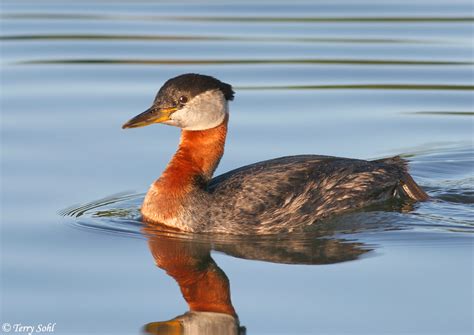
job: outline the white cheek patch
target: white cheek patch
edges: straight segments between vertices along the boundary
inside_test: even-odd
[[[193,98],[181,109],[175,112],[171,116],[170,125],[175,125],[186,130],[203,130],[213,128],[221,124],[224,120],[228,112],[228,102],[220,90],[211,90],[198,95]]]

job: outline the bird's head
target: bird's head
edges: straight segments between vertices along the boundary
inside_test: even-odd
[[[234,94],[231,85],[222,82],[210,76],[195,74],[185,74],[169,79],[160,89],[152,105],[149,109],[126,122],[121,128],[133,128],[140,127],[156,123],[163,123],[169,125],[176,126],[188,130],[201,130],[213,128],[217,126],[223,122],[228,112],[228,101],[233,100]]]

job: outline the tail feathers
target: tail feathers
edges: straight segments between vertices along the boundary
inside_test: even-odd
[[[396,156],[392,157],[375,160],[373,161],[375,162],[382,163],[391,165],[395,165],[404,170],[407,171],[408,167],[408,164],[406,160],[399,156]]]
[[[410,198],[417,201],[425,201],[429,199],[429,197],[427,193],[418,185],[408,173],[405,173],[401,180],[401,187],[404,193]]]
[[[407,161],[398,156],[388,158],[376,160],[376,162],[380,162],[386,164],[398,166],[399,169],[401,170],[402,176],[398,190],[398,192],[404,194],[411,199],[418,201],[425,201],[429,199],[428,195],[413,179],[408,172],[408,166]]]

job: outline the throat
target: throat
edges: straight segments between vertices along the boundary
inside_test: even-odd
[[[223,154],[227,130],[228,117],[220,125],[214,128],[203,130],[182,130],[180,142],[178,149],[161,176],[151,186],[146,196],[141,210],[144,220],[148,222],[159,223],[185,230],[190,230],[178,223],[180,215],[185,211],[184,205],[187,199],[192,196],[194,192],[203,192],[218,165]]]
[[[224,148],[227,131],[227,120],[226,120],[218,126],[214,128],[203,130],[182,130],[179,147],[177,151],[160,178],[156,181],[163,183],[168,187],[183,189],[183,186],[193,186],[193,182],[197,180],[208,182],[211,178],[224,152]]]

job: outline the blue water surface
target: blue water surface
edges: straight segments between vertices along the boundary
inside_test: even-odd
[[[189,310],[174,279],[157,266],[149,250],[155,236],[169,236],[161,231],[144,235],[138,209],[149,184],[160,174],[178,145],[179,129],[159,125],[123,132],[121,124],[149,107],[158,88],[169,78],[187,72],[207,73],[233,85],[237,94],[231,105],[230,128],[225,154],[216,174],[253,162],[281,156],[308,153],[369,159],[401,154],[407,159],[413,176],[434,200],[399,210],[355,213],[300,234],[262,238],[173,235],[171,241],[185,242],[191,251],[206,245],[213,258],[229,279],[233,306],[248,334],[471,334],[473,330],[473,92],[473,10],[471,1],[280,1],[187,2],[121,1],[1,1],[1,323],[32,325],[56,323],[55,334],[138,334],[150,322],[169,320]]]

